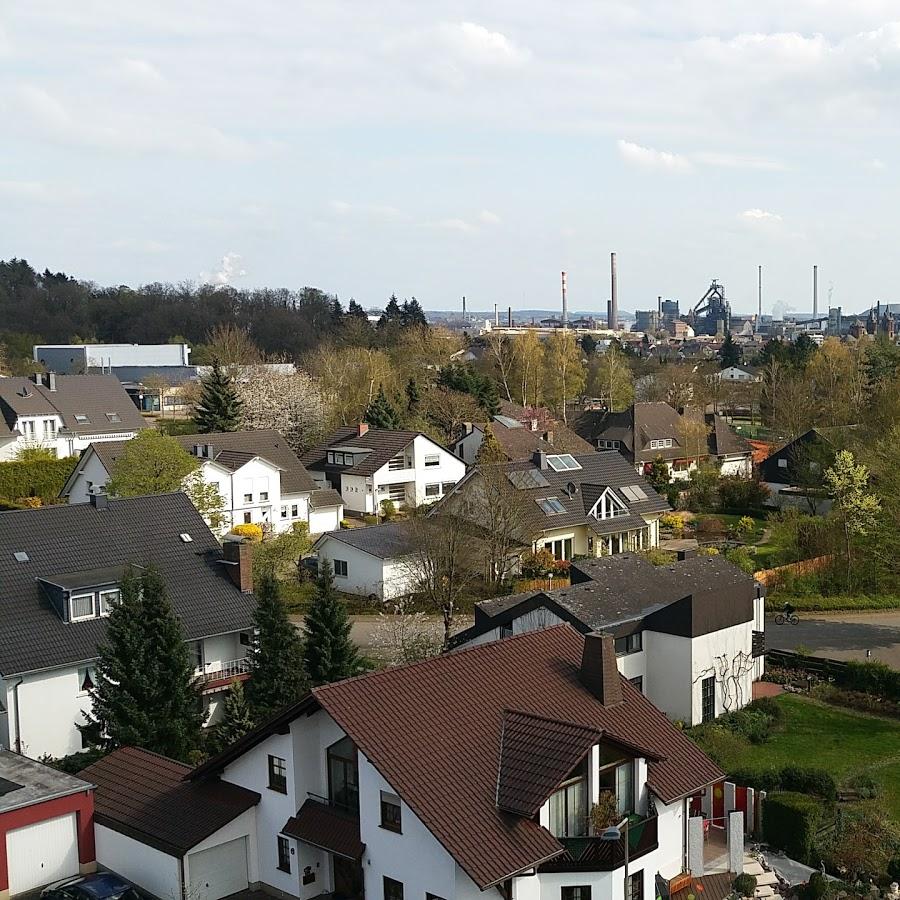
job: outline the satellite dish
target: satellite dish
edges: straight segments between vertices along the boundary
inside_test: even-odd
[[[572,497],[578,492],[578,486],[573,482],[569,482],[566,489],[569,496]]]

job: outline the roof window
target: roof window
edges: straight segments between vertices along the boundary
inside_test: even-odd
[[[557,497],[553,497],[535,500],[546,515],[557,515],[566,513],[566,509]]]
[[[193,542],[193,539],[189,533],[182,533],[178,536],[183,543],[189,543]]]
[[[583,468],[571,454],[563,454],[559,455],[547,455],[547,465],[551,467],[556,472],[573,470]]]
[[[17,562],[21,563],[25,563],[30,561],[29,557],[27,553],[23,551],[14,552],[14,557]]]
[[[107,412],[106,415],[107,420],[112,423],[117,423],[121,422],[121,415],[117,412]]]
[[[86,424],[90,424],[90,420],[88,416],[84,414],[75,414],[74,418],[77,424],[82,425]]]

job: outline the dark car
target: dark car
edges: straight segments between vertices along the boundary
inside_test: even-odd
[[[142,900],[134,886],[117,875],[110,873],[99,873],[74,877],[57,882],[43,889],[41,896],[42,900]]]

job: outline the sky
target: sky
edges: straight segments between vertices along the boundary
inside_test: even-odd
[[[104,284],[201,281],[245,287],[315,287],[377,307],[391,294],[417,297],[426,309],[477,308],[553,308],[559,304],[560,270],[567,270],[570,309],[604,311],[609,291],[609,252],[617,251],[620,310],[654,308],[658,294],[693,306],[715,277],[724,283],[735,312],[753,311],[757,300],[757,265],[763,265],[763,310],[811,308],[812,265],[819,264],[819,306],[861,311],[877,299],[898,301],[896,263],[900,201],[900,4],[895,0],[569,0],[564,4],[517,0],[471,2],[236,0],[31,0],[0,5],[0,258],[25,257],[34,265]]]

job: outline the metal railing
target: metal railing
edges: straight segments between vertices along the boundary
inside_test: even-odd
[[[624,833],[616,840],[605,840],[598,836],[572,837],[561,837],[557,839],[566,848],[564,853],[540,866],[540,871],[553,872],[612,871],[624,866],[626,858],[625,847],[626,838]],[[629,825],[627,837],[628,843],[628,862],[635,860],[658,848],[658,820],[656,816],[651,816]]]
[[[199,675],[201,682],[204,683],[233,678],[249,673],[249,660],[246,658],[239,659],[231,660],[208,664]],[[218,666],[214,669],[209,667],[211,666]]]

